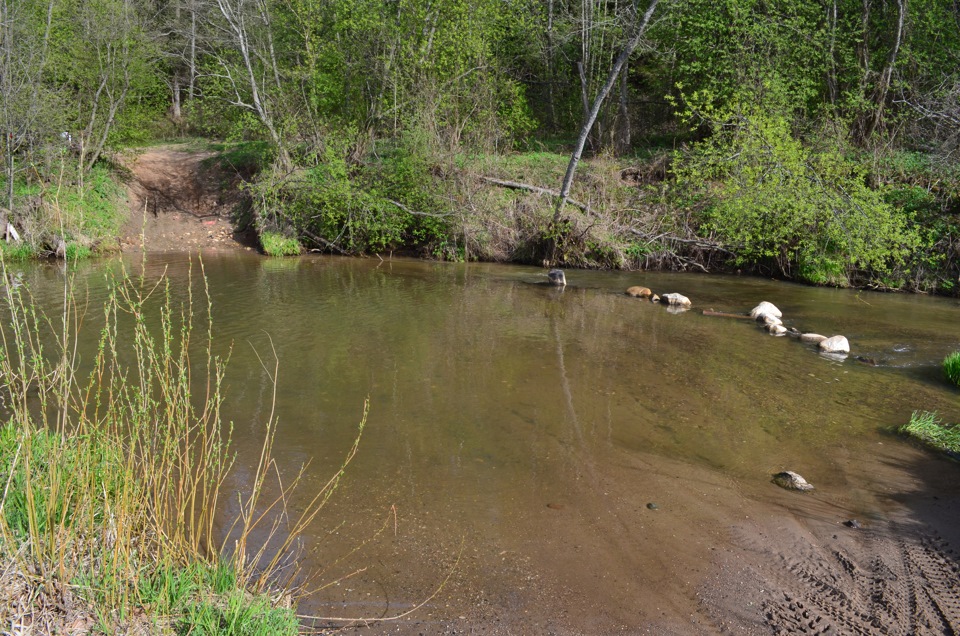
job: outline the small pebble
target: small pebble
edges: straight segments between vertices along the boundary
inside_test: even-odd
[[[646,506],[647,508],[651,510],[656,510],[660,507],[655,503],[650,502]]]
[[[850,519],[852,520],[845,521],[844,524],[846,526],[853,529],[859,529],[862,527],[859,521],[855,519]]]

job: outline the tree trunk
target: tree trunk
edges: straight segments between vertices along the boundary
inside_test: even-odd
[[[618,110],[618,115],[615,129],[616,145],[617,151],[620,153],[626,152],[629,148],[631,144],[631,128],[630,115],[628,105],[628,73],[629,65],[625,64],[620,75],[620,90]]]
[[[881,75],[880,81],[875,94],[875,110],[866,130],[864,140],[870,137],[882,122],[886,105],[887,98],[892,80],[892,76],[900,48],[902,43],[906,13],[906,0],[896,0],[898,15],[895,37],[884,69]]]
[[[553,218],[554,226],[559,221],[563,207],[567,201],[577,166],[581,157],[586,141],[602,107],[604,101],[611,90],[616,80],[627,61],[640,42],[652,16],[660,0],[652,0],[646,12],[636,26],[633,33],[618,56],[583,125],[561,186],[560,193]],[[557,247],[554,241],[553,251]]]

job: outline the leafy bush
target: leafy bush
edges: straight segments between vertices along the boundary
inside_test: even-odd
[[[754,107],[713,122],[713,135],[677,157],[674,170],[679,188],[694,192],[704,230],[713,232],[733,248],[742,264],[772,259],[787,276],[796,268],[796,277],[817,283],[842,283],[858,269],[880,274],[901,263],[920,241],[908,218],[884,200],[883,191],[869,188],[865,167],[845,157],[835,143],[816,139],[806,144],[795,136],[785,116],[763,112]]]

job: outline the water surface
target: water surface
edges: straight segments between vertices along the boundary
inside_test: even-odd
[[[891,433],[916,409],[937,410],[948,420],[960,420],[957,390],[947,386],[938,367],[944,355],[960,347],[960,302],[948,299],[805,287],[762,279],[725,276],[568,271],[567,289],[546,287],[542,270],[522,267],[314,257],[278,261],[240,253],[204,256],[202,266],[209,285],[217,352],[231,352],[224,416],[235,424],[240,466],[230,485],[240,492],[258,455],[264,423],[274,410],[279,422],[275,452],[287,476],[309,461],[306,486],[322,485],[340,464],[355,436],[365,398],[370,400],[370,416],[358,455],[331,504],[305,538],[305,564],[321,569],[326,588],[307,599],[302,608],[320,616],[383,616],[405,611],[426,598],[452,573],[440,593],[415,615],[415,631],[460,622],[471,625],[509,621],[515,630],[536,633],[547,629],[602,632],[649,623],[657,614],[650,606],[634,607],[636,597],[679,606],[704,569],[705,538],[723,532],[716,514],[736,512],[741,498],[775,500],[784,494],[769,483],[770,473],[789,468],[805,474],[843,515],[882,515],[891,493],[883,467],[917,459],[919,451]],[[749,321],[703,316],[702,309],[745,313],[763,299],[781,308],[787,326],[850,339],[853,353],[880,364],[830,359],[790,338],[771,338]],[[191,280],[198,291],[200,262],[185,255],[154,255],[142,271],[150,281],[166,271],[175,297],[184,300]],[[695,310],[677,314],[621,293],[632,284],[689,296]],[[56,303],[64,275],[53,266],[25,269],[24,279],[43,302]],[[84,265],[77,274],[93,307],[102,299],[104,272],[115,264]],[[276,403],[269,372],[274,349],[280,364]],[[564,617],[562,608],[573,608],[582,615]],[[135,273],[142,263],[125,263]]]

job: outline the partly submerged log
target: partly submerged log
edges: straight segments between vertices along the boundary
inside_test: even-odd
[[[703,310],[702,314],[706,316],[723,317],[739,319],[751,320],[751,316],[744,314],[740,314],[724,312],[717,311],[711,310]]]

